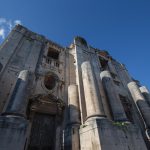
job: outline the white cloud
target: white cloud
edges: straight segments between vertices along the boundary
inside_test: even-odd
[[[3,40],[5,37],[5,32],[4,28],[0,28],[0,36]]]
[[[15,19],[14,24],[18,25],[16,24],[21,24],[21,21],[20,20],[16,20]]]
[[[6,19],[4,18],[0,18],[0,24],[7,22],[6,21]]]
[[[14,26],[18,24],[22,24],[20,20],[16,19],[18,20],[12,20],[1,17],[0,18],[0,43],[1,41],[2,40],[7,36]]]
[[[9,32],[12,30],[13,26],[11,22],[12,21],[7,21],[6,25],[7,23],[9,30]]]

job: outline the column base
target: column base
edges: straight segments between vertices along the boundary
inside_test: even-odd
[[[80,150],[80,145],[79,140],[80,142],[79,137],[79,129],[80,125],[78,124],[74,124],[74,125],[67,127],[67,128],[64,133],[64,150]]]
[[[104,118],[105,119],[94,118],[93,119],[87,120],[85,124],[81,126],[80,131],[80,142],[81,150],[125,150],[133,149],[140,150],[148,150],[146,146],[140,131],[139,128],[132,124],[120,124],[116,123]]]
[[[24,150],[26,139],[26,134],[28,125],[28,121],[22,117],[14,116],[0,116],[0,150]]]

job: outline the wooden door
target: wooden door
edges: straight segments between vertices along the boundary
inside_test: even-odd
[[[36,113],[33,118],[32,126],[31,130],[30,139],[29,143],[28,150],[54,150],[55,142],[56,127],[55,126],[55,117],[54,115],[50,115],[38,113]]]

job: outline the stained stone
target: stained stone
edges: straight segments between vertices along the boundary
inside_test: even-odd
[[[106,50],[102,50],[95,48],[88,43],[84,38],[77,36],[69,47],[64,47],[48,39],[43,36],[33,32],[21,25],[16,25],[0,47],[0,150],[130,150],[146,150],[150,149],[150,144],[148,135],[150,126],[150,108],[149,93],[145,87],[138,87],[142,84],[130,76],[125,66],[110,55]],[[129,114],[134,119],[128,122]],[[138,83],[137,85],[134,81]]]

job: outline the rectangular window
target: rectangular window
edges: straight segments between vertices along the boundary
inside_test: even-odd
[[[47,57],[49,57],[53,59],[58,60],[59,58],[59,52],[56,50],[50,47],[48,50],[47,55]]]
[[[108,60],[103,59],[105,58],[99,57],[99,59],[101,66],[101,71],[106,70],[108,65],[106,64],[108,64]]]
[[[133,122],[132,113],[131,108],[132,110],[132,105],[131,104],[128,100],[127,97],[120,95],[119,96],[122,104],[127,117],[130,122]]]

